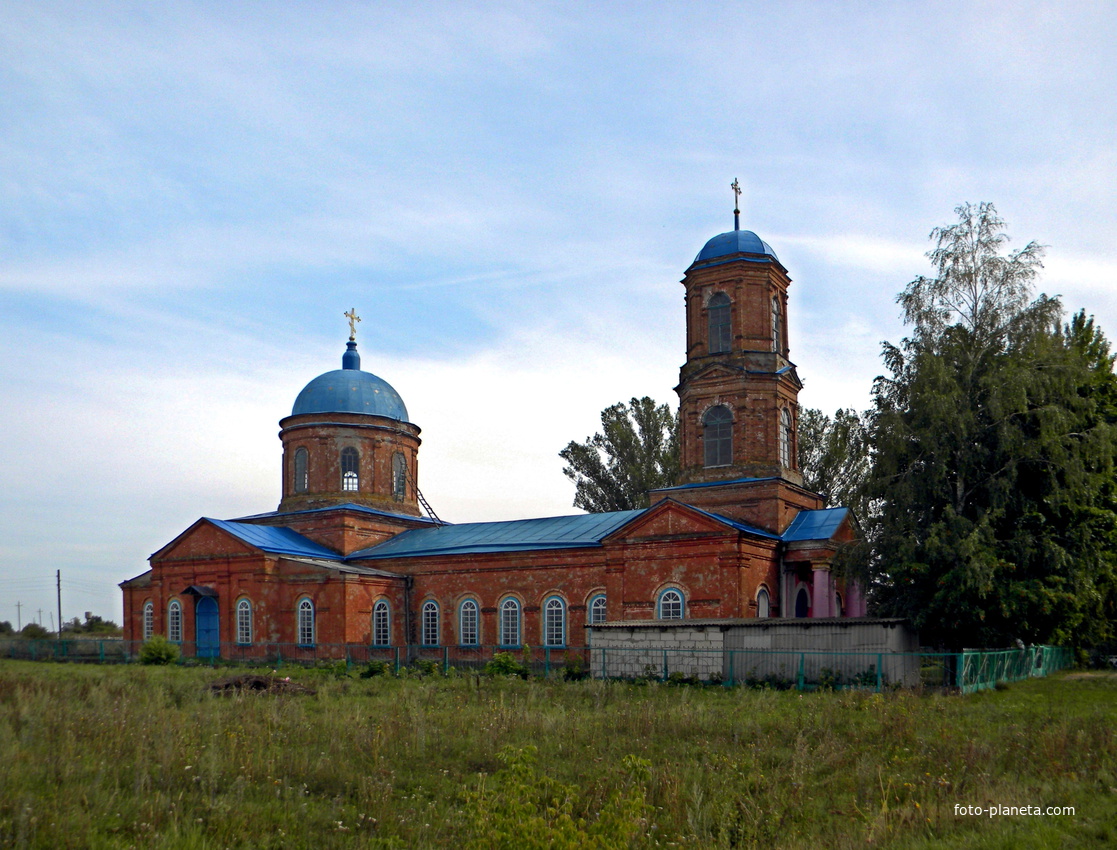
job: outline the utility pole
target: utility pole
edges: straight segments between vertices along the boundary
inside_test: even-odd
[[[57,635],[58,639],[61,639],[62,624],[61,593],[60,570],[59,568],[56,572],[57,603],[58,613],[58,628]]]
[[[38,620],[38,624],[41,628],[42,624],[41,619],[42,609],[37,609]]]
[[[17,606],[17,631],[22,631],[21,616],[21,601],[17,601],[16,608]]]

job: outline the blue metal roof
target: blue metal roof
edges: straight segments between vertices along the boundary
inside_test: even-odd
[[[350,554],[349,559],[409,557],[474,553],[490,553],[588,547],[600,545],[603,538],[644,512],[640,510],[497,522],[467,523],[406,531],[376,546]]]
[[[206,518],[208,522],[229,533],[246,543],[265,552],[280,554],[340,561],[341,555],[309,539],[286,527],[268,526]]]
[[[695,259],[693,265],[706,263],[721,258],[741,253],[764,255],[779,260],[771,247],[757,236],[754,232],[746,230],[733,230],[716,236],[708,240]],[[762,256],[751,260],[757,262],[768,262]],[[746,256],[740,259],[750,260]]]
[[[720,481],[701,482],[676,485],[670,487],[658,488],[657,492],[692,489],[708,487],[714,487],[768,480],[773,480],[776,476],[769,476],[761,478],[742,478],[725,481]]]
[[[231,521],[235,522],[283,516],[292,516],[315,513],[346,510],[394,519],[402,519],[410,521],[431,524],[435,524],[434,520],[428,517],[409,514],[389,512],[350,502],[337,505],[283,512],[273,511],[237,518]]]
[[[782,539],[787,542],[792,542],[810,540],[828,540],[834,536],[843,520],[848,516],[849,510],[846,506],[825,509],[800,511],[782,535]]]
[[[319,413],[358,413],[382,416],[402,422],[409,422],[406,408],[400,396],[390,384],[373,374],[360,370],[360,360],[355,341],[350,340],[343,356],[343,368],[322,374],[307,384],[297,397],[292,410],[292,415]]]

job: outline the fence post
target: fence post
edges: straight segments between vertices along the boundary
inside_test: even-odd
[[[600,649],[602,666],[601,664],[601,676],[604,681],[607,677],[607,666],[606,655],[607,651],[604,647]]]
[[[449,668],[449,645],[443,647],[443,673],[444,675],[448,674]]]
[[[734,650],[729,650],[729,668],[728,675],[726,678],[727,686],[733,686],[735,683],[735,677]]]
[[[394,649],[394,672],[397,676],[399,674],[400,666],[400,647],[396,646]]]
[[[883,663],[883,654],[878,652],[877,657],[876,693],[880,693],[882,689],[883,677],[883,673],[882,669]]]
[[[805,682],[805,652],[801,652],[798,673],[797,690],[803,691]]]
[[[550,647],[545,647],[545,678],[549,677],[550,671]]]
[[[664,648],[663,653],[663,668],[662,681],[667,681],[668,677],[668,650]]]

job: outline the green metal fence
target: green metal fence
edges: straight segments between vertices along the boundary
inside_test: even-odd
[[[476,646],[380,647],[355,644],[319,644],[312,646],[278,643],[222,644],[199,655],[192,642],[180,643],[180,663],[264,665],[338,663],[363,666],[373,662],[386,662],[396,671],[408,665],[437,669],[480,670],[498,653],[506,653],[536,676],[592,674],[595,678],[688,681],[782,689],[812,690],[817,688],[882,690],[897,687],[927,687],[953,689],[966,693],[992,688],[997,684],[1046,675],[1074,665],[1073,650],[1043,645],[1007,650],[967,650],[957,653],[824,652],[818,651],[738,649],[688,649],[653,647],[522,647]],[[38,640],[0,639],[0,658],[99,663],[125,663],[137,660],[141,642],[120,640]]]

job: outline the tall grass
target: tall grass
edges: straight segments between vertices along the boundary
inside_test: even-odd
[[[1062,675],[968,697],[910,693],[808,693],[487,678],[338,678],[329,672],[286,668],[281,672],[317,689],[317,695],[211,695],[206,685],[227,673],[206,668],[91,667],[0,661],[0,846],[56,848],[177,847],[633,847],[1110,846],[1117,842],[1117,675]],[[1074,817],[957,817],[954,805],[1075,805]]]

